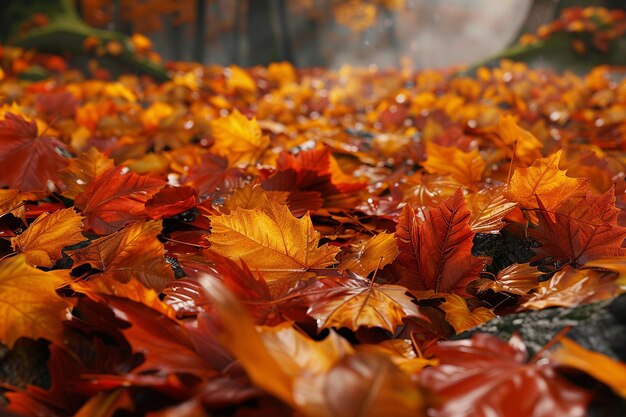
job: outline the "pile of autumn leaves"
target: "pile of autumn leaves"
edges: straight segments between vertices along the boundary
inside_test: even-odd
[[[27,415],[66,416],[116,415],[185,416],[219,415],[396,416],[583,416],[593,394],[564,377],[577,368],[626,397],[626,364],[585,349],[564,337],[554,341],[557,347],[528,358],[522,339],[503,340],[481,333],[461,342],[445,340],[503,313],[607,300],[623,291],[625,268],[621,219],[624,189],[622,156],[614,135],[625,125],[623,85],[612,83],[606,68],[582,78],[557,76],[504,62],[502,68],[480,70],[477,77],[451,79],[438,72],[388,73],[343,69],[337,73],[313,71],[297,73],[287,63],[251,70],[178,66],[173,81],[160,85],[130,76],[115,82],[82,80],[71,71],[55,79],[26,85],[8,76],[0,86],[0,92],[16,103],[3,108],[0,123],[0,229],[5,239],[0,264],[0,340],[14,355],[4,354],[3,387],[10,411]],[[50,342],[45,379],[34,378],[18,354],[40,337]],[[524,249],[504,263],[500,253],[472,253],[476,237],[498,235]]]

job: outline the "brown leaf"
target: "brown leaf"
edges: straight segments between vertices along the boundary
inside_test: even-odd
[[[408,289],[422,291],[431,289],[437,292],[453,292],[464,296],[467,284],[478,277],[479,272],[486,262],[484,259],[473,257],[471,251],[474,234],[469,227],[468,222],[470,214],[466,207],[460,188],[454,195],[426,213],[426,219],[421,221],[410,206],[404,206],[396,231],[396,240],[400,253],[397,258],[397,262],[408,270],[410,281],[402,282]]]
[[[173,277],[173,273],[170,267],[164,259],[164,249],[162,243],[157,239],[162,227],[160,221],[149,221],[142,223],[135,223],[120,231],[95,240],[85,248],[71,251],[67,254],[73,259],[76,266],[86,263],[119,281],[125,283],[132,279],[137,279],[146,287],[161,291]]]
[[[550,354],[550,358],[561,365],[575,368],[588,374],[610,387],[619,395],[626,398],[626,364],[615,360],[603,354],[591,351],[582,347],[570,339],[565,338],[560,340],[561,346],[555,351]]]
[[[539,214],[539,228],[530,230],[531,236],[543,245],[535,250],[540,257],[549,256],[556,260],[565,260],[579,264],[584,264],[589,261],[602,257],[620,256],[626,253],[621,245],[626,237],[626,228],[618,226],[619,209],[615,207],[615,192],[611,189],[599,196],[588,193],[582,198],[570,198],[554,211],[543,205],[543,201],[539,200],[540,209]]]
[[[392,332],[401,324],[406,317],[423,317],[416,304],[412,303],[412,298],[406,295],[406,287],[391,285],[377,285],[359,276],[355,276],[350,279],[341,279],[334,281],[324,280],[309,287],[306,293],[315,293],[315,297],[310,297],[308,314],[317,320],[318,328],[345,327],[355,331],[360,327],[380,327]]]
[[[468,208],[471,214],[468,223],[472,231],[476,233],[491,233],[499,231],[506,224],[502,221],[507,214],[514,210],[517,204],[508,200],[503,194],[502,190],[497,188],[491,189],[484,188],[478,192],[467,195],[466,198]]]

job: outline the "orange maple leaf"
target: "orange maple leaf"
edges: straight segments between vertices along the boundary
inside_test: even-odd
[[[0,326],[0,341],[10,347],[19,337],[29,337],[35,339],[42,337],[61,345],[63,344],[62,331],[62,322],[67,314],[68,303],[56,294],[56,289],[63,285],[66,281],[60,273],[44,272],[29,265],[23,254],[0,261],[0,314],[3,318],[3,322]]]
[[[147,221],[133,224],[120,231],[95,240],[87,247],[67,252],[69,256],[73,259],[76,266],[87,263],[93,267],[102,271],[100,274],[108,275],[123,283],[132,280],[138,280],[146,287],[161,291],[167,283],[173,279],[173,272],[165,260],[163,244],[157,239],[162,227],[160,221]]]
[[[539,209],[538,198],[546,209],[553,210],[570,198],[584,193],[588,185],[589,179],[567,177],[566,172],[558,167],[562,151],[560,150],[550,156],[536,160],[530,167],[516,169],[512,176],[505,196],[511,200],[519,203],[520,207],[526,209]]]
[[[75,212],[73,208],[67,208],[50,214],[46,213],[41,215],[20,235],[11,239],[11,244],[14,250],[23,254],[28,261],[34,266],[52,267],[55,261],[61,257],[61,251],[65,246],[69,246],[86,240],[81,233],[82,229],[82,217]]]
[[[297,282],[315,276],[309,269],[326,267],[335,263],[335,256],[340,249],[325,245],[318,247],[320,235],[313,227],[310,217],[307,215],[300,219],[293,216],[287,207],[268,199],[266,204],[253,210],[237,209],[227,215],[209,216],[213,231],[208,237],[212,249],[222,255],[237,261],[242,260],[254,271],[260,272],[274,294],[287,290]]]

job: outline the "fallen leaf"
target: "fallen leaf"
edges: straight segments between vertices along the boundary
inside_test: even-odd
[[[335,263],[335,256],[340,249],[325,245],[319,246],[319,233],[314,229],[308,214],[300,219],[295,218],[286,206],[268,200],[267,204],[254,210],[238,209],[227,215],[210,216],[212,231],[208,238],[211,245],[211,249],[224,256],[237,261],[241,259],[249,266],[252,271],[259,272],[268,284],[273,294],[284,292],[298,282],[315,276],[309,269],[317,269],[326,267]]]
[[[427,159],[423,163],[424,169],[431,173],[438,174],[449,175],[459,184],[470,188],[476,188],[482,179],[482,174],[485,168],[485,164],[478,150],[475,149],[469,152],[465,152],[459,149],[455,146],[447,147],[436,145],[438,144],[430,143],[426,147]]]
[[[510,180],[505,196],[511,200],[518,203],[523,209],[539,209],[538,200],[542,202],[545,210],[553,210],[573,197],[584,194],[588,184],[588,179],[571,178],[566,175],[566,171],[559,169],[559,162],[563,151],[559,151],[545,158],[537,159],[529,168],[519,168],[515,170]]]
[[[537,291],[520,307],[528,309],[541,309],[558,306],[563,307],[570,307],[607,299],[624,292],[626,288],[622,289],[618,284],[616,274],[609,272],[600,272],[589,269],[576,270],[568,266],[554,274],[550,279],[539,284]]]
[[[56,289],[64,284],[65,280],[61,275],[40,270],[28,265],[26,258],[22,254],[0,261],[0,314],[5,322],[0,328],[0,341],[10,348],[19,337],[29,337],[35,339],[40,337],[45,338],[61,346],[63,345],[62,330],[62,322],[67,316],[68,303],[56,294]]]
[[[527,263],[523,264],[513,264],[499,271],[495,280],[484,280],[478,291],[485,291],[488,289],[498,292],[506,292],[521,296],[525,296],[531,291],[537,288],[539,284],[539,278],[546,273],[539,270],[534,266]]]
[[[18,114],[7,112],[4,119],[0,120],[0,164],[3,168],[0,174],[0,186],[5,186],[25,192],[47,192],[54,191],[59,178],[58,171],[64,168],[68,163],[68,159],[63,157],[60,152],[67,152],[66,146],[56,138],[48,136],[39,136],[37,124],[34,120],[28,121]]]
[[[621,247],[626,235],[626,228],[619,226],[618,221],[620,211],[615,205],[615,192],[611,189],[599,196],[588,193],[582,198],[575,199],[571,198],[564,202],[557,210],[550,210],[539,200],[540,209],[538,213],[539,228],[530,230],[530,236],[541,243],[541,247],[534,249],[539,257],[551,256],[553,260],[564,260],[578,264],[582,264],[598,258],[624,255],[626,251]]]
[[[424,409],[425,400],[422,392],[414,382],[394,365],[389,358],[379,353],[364,352],[344,357],[327,373],[307,378],[299,378],[294,388],[297,406],[305,415],[313,417],[352,417],[356,416],[371,417],[386,416],[409,417],[421,417],[426,416]]]
[[[468,208],[471,214],[468,223],[471,230],[476,233],[491,233],[498,232],[506,224],[502,221],[518,204],[508,200],[503,194],[503,190],[497,188],[491,189],[483,188],[479,192],[467,194],[466,199]]]
[[[575,368],[584,372],[601,382],[607,385],[620,396],[626,398],[626,364],[613,359],[603,354],[586,349],[568,338],[564,338],[559,341],[560,345],[555,351],[550,354],[550,358],[560,365]]]
[[[211,126],[212,134],[215,140],[212,150],[216,153],[228,159],[231,166],[240,166],[244,167],[255,163],[260,159],[261,155],[269,145],[269,138],[262,135],[261,129],[254,118],[249,120],[237,110],[235,110],[227,116],[212,121]]]
[[[85,240],[82,234],[82,221],[83,217],[77,214],[73,208],[66,208],[49,214],[45,213],[41,215],[21,234],[11,239],[11,244],[14,250],[23,254],[30,264],[35,266],[52,267],[55,261],[62,257],[61,251],[64,247],[73,245],[81,242]]]
[[[401,283],[411,290],[423,291],[431,289],[442,293],[453,292],[464,296],[467,283],[478,278],[478,274],[487,260],[471,256],[472,242],[474,235],[468,224],[470,214],[466,207],[460,188],[454,195],[426,213],[426,219],[422,222],[410,206],[405,206],[401,214],[396,231],[396,240],[400,253],[397,258],[397,262],[408,270],[410,280]]]
[[[375,270],[380,269],[394,261],[399,252],[392,233],[383,232],[378,234],[369,240],[368,240],[363,249],[356,253],[348,255],[342,259],[339,265],[340,269],[353,271],[359,275],[366,277]]]
[[[455,294],[445,294],[445,302],[439,306],[445,313],[445,318],[453,327],[458,335],[459,334],[467,330],[471,329],[496,317],[496,316],[490,309],[483,307],[476,308],[470,311],[465,299]]]
[[[114,167],[114,161],[110,159],[98,151],[95,147],[91,147],[88,151],[80,153],[77,157],[69,160],[67,167],[59,171],[59,177],[65,188],[61,194],[70,199],[74,199],[85,190],[86,186],[93,180],[105,172]]]
[[[146,219],[145,203],[162,188],[165,186],[165,182],[157,178],[137,175],[122,167],[116,167],[108,170],[88,183],[84,191],[76,196],[74,203],[85,217],[85,227],[87,231],[92,231],[97,234],[107,234],[117,231],[127,224]]]
[[[360,327],[380,327],[394,333],[395,328],[402,324],[404,317],[416,317],[423,318],[416,304],[412,303],[412,298],[406,295],[407,289],[401,286],[389,285],[378,285],[358,276],[354,276],[350,279],[324,280],[309,287],[304,294],[309,306],[307,314],[315,318],[319,329],[334,327],[338,328],[345,327],[355,331]],[[308,298],[307,293],[315,295]]]
[[[520,416],[549,417],[555,416],[582,417],[586,415],[586,407],[591,396],[585,391],[575,386],[556,373],[550,364],[542,362],[528,363],[526,349],[519,339],[515,338],[508,343],[492,335],[477,333],[467,340],[441,342],[431,348],[428,353],[434,355],[441,363],[437,366],[424,369],[418,376],[420,382],[431,389],[433,393],[444,400],[441,404],[430,411],[429,415],[440,417],[487,417],[491,416],[514,417]],[[511,401],[515,397],[524,401]]]
[[[139,223],[135,223],[118,232],[96,239],[87,247],[67,252],[73,260],[75,265],[88,264],[97,269],[102,270],[101,274],[108,275],[123,283],[137,278],[146,288],[150,288],[160,291],[174,278],[172,270],[164,258],[164,250],[163,245],[157,238],[161,231],[162,225],[160,221],[150,221]],[[97,275],[92,279],[98,279]]]

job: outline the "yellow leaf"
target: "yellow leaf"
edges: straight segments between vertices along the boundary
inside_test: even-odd
[[[517,204],[508,200],[504,196],[501,188],[490,189],[484,188],[478,192],[467,195],[466,200],[468,208],[471,214],[468,222],[471,230],[476,233],[491,233],[499,231],[506,224],[501,220],[509,213],[514,210]]]
[[[42,337],[60,345],[63,345],[62,334],[62,322],[66,316],[67,303],[54,291],[66,281],[58,274],[51,272],[44,272],[29,265],[23,255],[18,255],[0,262],[0,316],[2,320],[0,327],[0,341],[10,348],[19,337],[29,337],[35,339]]]
[[[623,398],[626,398],[626,364],[613,359],[603,354],[588,350],[569,339],[565,338],[560,341],[561,346],[549,356],[559,364],[578,369],[588,374],[599,381],[607,385]]]
[[[92,180],[114,166],[114,161],[110,159],[98,151],[95,147],[91,147],[88,151],[79,154],[77,158],[70,159],[69,163],[67,167],[59,171],[59,177],[66,187],[62,195],[70,199],[74,199],[78,195],[84,191],[87,184]]]
[[[338,328],[345,327],[355,331],[362,327],[380,327],[394,333],[396,327],[401,324],[406,317],[423,317],[419,311],[417,305],[412,302],[412,298],[406,295],[407,289],[401,286],[391,285],[370,285],[370,281],[358,277],[348,280],[342,280],[340,286],[330,288],[320,296],[312,298],[307,314],[315,318],[320,329],[332,327]],[[312,293],[317,293],[320,285],[312,288]]]
[[[253,78],[246,71],[239,67],[235,65],[231,65],[228,69],[228,77],[226,82],[228,90],[238,92],[251,94],[255,94],[257,90],[256,84]]]
[[[249,120],[237,110],[225,117],[211,121],[211,126],[212,132],[215,142],[212,149],[218,154],[227,158],[231,165],[239,165],[246,166],[255,163],[261,156],[263,152],[269,145],[269,140],[267,136],[263,136],[260,128],[254,118]]]
[[[14,250],[22,253],[29,262],[35,266],[52,267],[55,261],[61,257],[61,251],[64,247],[76,244],[86,240],[81,233],[82,229],[82,221],[83,217],[77,214],[72,207],[67,209],[59,210],[50,214],[46,213],[41,215],[27,228],[25,232],[11,239],[11,244]]]
[[[252,270],[260,272],[274,294],[281,294],[299,281],[316,276],[307,270],[314,268],[323,268],[335,263],[335,256],[340,249],[325,245],[318,247],[320,234],[314,229],[309,214],[299,219],[293,216],[287,206],[269,200],[265,205],[252,210],[238,209],[227,215],[209,216],[212,226],[212,233],[208,238],[213,250],[235,261],[243,260]]]
[[[296,82],[297,78],[296,72],[292,64],[288,62],[273,62],[268,67],[268,73],[267,78],[272,82],[281,86],[285,84]]]
[[[499,271],[495,280],[485,280],[484,284],[479,289],[479,291],[485,291],[488,289],[498,292],[507,292],[524,297],[531,291],[535,289],[539,286],[539,277],[546,274],[528,263],[523,264],[513,264]]]
[[[465,152],[455,147],[444,147],[431,143],[427,145],[426,151],[428,156],[423,165],[426,170],[431,173],[449,175],[458,183],[469,188],[475,187],[481,181],[483,172],[485,168],[485,164],[478,150],[475,149],[469,152]]]
[[[445,313],[445,318],[453,327],[458,335],[459,334],[475,327],[496,317],[496,315],[490,310],[484,307],[479,307],[470,312],[465,299],[455,294],[449,293],[451,294],[441,294],[446,300],[440,307]]]
[[[382,269],[385,266],[391,263],[397,256],[399,252],[395,240],[394,233],[383,232],[375,236],[367,242],[364,248],[357,253],[349,255],[343,259],[339,266],[340,269],[349,270],[353,271],[362,276],[366,276],[378,268]]]
[[[500,118],[498,125],[498,132],[502,140],[507,144],[515,148],[515,159],[524,163],[525,165],[529,165],[541,157],[540,150],[544,145],[530,132],[520,127],[516,122],[512,115],[505,115]]]
[[[240,188],[235,191],[230,198],[225,201],[224,206],[220,209],[222,212],[227,214],[236,209],[255,209],[264,205],[268,202],[269,199],[273,200],[280,204],[286,204],[290,192],[272,191],[266,191],[259,185],[248,184],[246,187]]]
[[[151,288],[160,291],[174,278],[172,270],[164,258],[164,247],[157,237],[161,231],[161,221],[149,221],[142,223],[135,223],[117,232],[95,240],[85,248],[68,252],[76,266],[87,263],[93,267],[103,271],[102,274],[107,275],[123,283],[128,282],[133,279],[137,279],[147,288]],[[97,275],[92,279],[98,279]]]
[[[505,196],[511,200],[519,203],[520,207],[527,209],[539,209],[537,198],[541,200],[545,210],[554,210],[566,200],[577,194],[583,194],[588,183],[588,179],[571,178],[566,175],[565,171],[559,169],[559,163],[562,151],[559,151],[545,158],[538,159],[528,168],[516,169],[512,176]]]
[[[33,193],[24,193],[14,189],[0,189],[0,216],[10,212],[12,214],[16,217],[22,218],[25,214],[24,201],[35,201],[39,198]]]
[[[411,340],[405,339],[389,339],[375,345],[367,344],[362,344],[357,346],[358,352],[375,352],[382,353],[389,357],[396,366],[405,373],[409,375],[415,375],[427,366],[437,366],[440,362],[435,358],[431,359],[427,359],[422,356],[417,354],[414,348]]]

